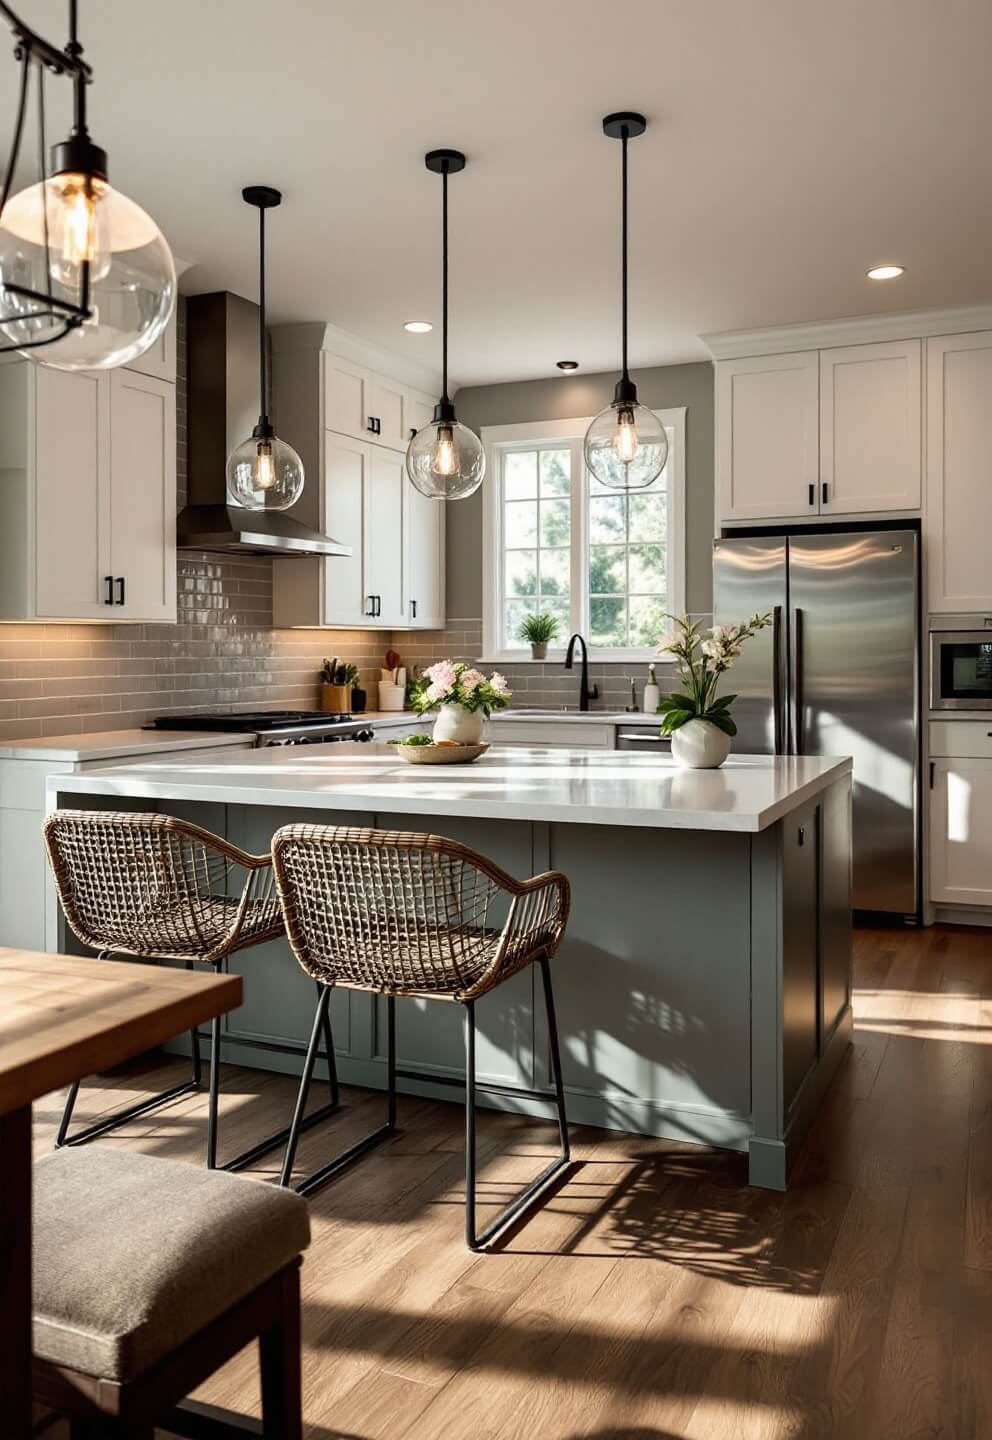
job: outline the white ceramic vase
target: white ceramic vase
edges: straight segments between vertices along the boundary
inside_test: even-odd
[[[433,727],[433,739],[435,743],[441,740],[455,741],[461,744],[476,744],[481,743],[484,719],[484,714],[482,710],[471,712],[459,703],[450,703],[441,705]]]
[[[687,768],[717,768],[725,762],[731,750],[731,737],[707,720],[696,718],[690,720],[673,732],[671,738],[672,754],[678,764]]]

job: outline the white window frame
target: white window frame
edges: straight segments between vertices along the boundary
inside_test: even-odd
[[[504,596],[502,474],[502,457],[506,452],[568,441],[572,452],[571,518],[572,522],[571,572],[572,622],[588,612],[588,567],[584,562],[587,546],[588,516],[588,485],[582,453],[583,438],[592,416],[565,420],[530,422],[482,428],[481,436],[486,458],[486,480],[483,489],[483,658],[486,662],[523,663],[531,659],[529,647],[509,648],[500,645]],[[682,614],[685,609],[686,524],[685,519],[685,406],[654,410],[669,436],[667,608],[671,614]],[[654,647],[589,647],[590,661],[624,663],[654,659]],[[563,636],[560,645],[548,651],[549,660],[563,656],[568,637]]]

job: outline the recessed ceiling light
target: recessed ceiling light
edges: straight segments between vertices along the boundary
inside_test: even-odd
[[[404,322],[404,329],[410,333],[419,334],[423,334],[432,331],[433,327],[430,322],[415,320]]]
[[[897,264],[883,264],[870,268],[867,272],[867,278],[875,280],[885,280],[897,278],[905,273],[905,267]]]
[[[557,368],[563,371],[573,371],[579,369],[579,362],[572,360],[561,360],[556,362]]]

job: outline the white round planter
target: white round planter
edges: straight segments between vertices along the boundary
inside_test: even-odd
[[[731,750],[731,737],[709,721],[697,718],[691,720],[673,732],[671,738],[672,754],[678,764],[688,768],[717,768],[725,762]]]
[[[471,712],[458,703],[449,703],[441,706],[434,724],[432,733],[435,744],[441,740],[449,740],[464,744],[479,744],[482,738],[484,715],[482,710]]]

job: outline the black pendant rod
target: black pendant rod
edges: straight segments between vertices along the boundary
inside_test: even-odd
[[[622,274],[621,282],[622,294],[621,298],[622,312],[622,378],[625,382],[629,381],[628,357],[628,154],[629,128],[624,126],[621,133],[622,149]]]
[[[5,19],[19,43],[28,49],[33,57],[57,74],[80,75],[91,78],[91,68],[80,58],[79,54],[72,53],[69,46],[62,49],[46,40],[22,21],[6,0],[0,0],[0,17]],[[70,26],[75,22],[70,11]]]
[[[448,168],[442,170],[442,357],[442,403],[449,403],[448,388]]]
[[[259,373],[260,395],[260,424],[268,424],[267,407],[267,352],[266,329],[265,252],[265,206],[259,206]]]

